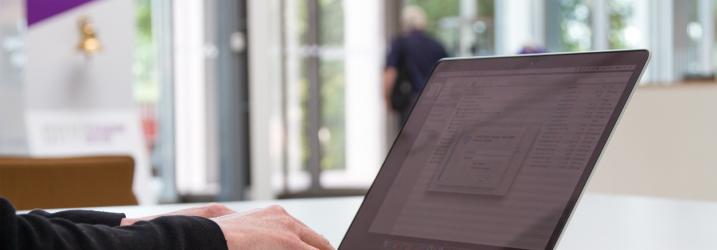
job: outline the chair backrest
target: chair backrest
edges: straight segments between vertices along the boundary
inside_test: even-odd
[[[38,208],[60,208],[126,205],[136,205],[137,201],[132,191],[132,186],[134,167],[134,160],[127,156],[98,156],[94,157],[54,158],[36,158],[0,157],[0,195],[11,201],[18,210],[24,210]]]

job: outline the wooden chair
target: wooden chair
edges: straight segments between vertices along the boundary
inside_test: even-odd
[[[132,191],[134,160],[127,156],[98,156],[94,157],[46,158],[0,157],[0,195],[11,201],[18,210],[24,210],[38,208],[58,208],[81,207],[127,205],[136,205],[137,201]]]

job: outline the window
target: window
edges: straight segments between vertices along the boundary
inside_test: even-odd
[[[676,38],[676,50],[682,53],[676,58],[684,63],[677,64],[677,77],[681,77],[684,81],[700,80],[714,80],[714,62],[711,56],[714,50],[713,44],[715,28],[714,21],[714,0],[690,0],[682,2],[681,6],[675,8],[677,12],[675,16]]]
[[[318,14],[317,27],[311,26],[308,10],[310,1],[297,1],[296,17],[301,26],[298,31],[298,51],[302,53],[294,55],[301,68],[298,78],[290,79],[288,84],[298,83],[299,90],[298,95],[300,118],[298,124],[301,124],[300,132],[301,136],[299,149],[301,157],[301,163],[303,170],[308,168],[312,154],[319,157],[319,164],[322,170],[345,169],[345,149],[344,86],[343,39],[343,2],[338,0],[319,0],[318,5]],[[312,81],[317,81],[320,110],[318,110],[318,131],[310,131],[312,121],[310,116],[311,88]],[[312,148],[311,143],[312,136],[317,136],[319,148]],[[313,78],[312,74],[317,74],[317,78]]]
[[[547,29],[548,34],[547,39],[548,50],[554,52],[561,52],[582,51],[591,50],[593,47],[593,34],[592,25],[593,11],[591,7],[592,1],[578,0],[566,0],[554,1],[547,1],[548,6],[547,13],[548,22]]]
[[[134,91],[135,100],[138,104],[145,142],[147,149],[151,156],[154,156],[153,152],[156,147],[158,142],[157,138],[158,118],[157,113],[160,94],[160,90],[157,78],[156,55],[156,49],[153,36],[152,17],[151,0],[136,0],[136,28],[135,59],[133,67],[133,72],[135,76]],[[152,166],[154,172],[156,172],[156,166]]]
[[[407,0],[406,3],[410,5],[417,5],[425,10],[428,21],[427,31],[441,42],[446,48],[450,55],[460,56],[477,55],[491,55],[495,54],[495,0],[452,0],[446,1],[424,0]]]
[[[169,0],[135,0],[135,24],[136,29],[133,71],[135,81],[133,87],[135,100],[137,104],[147,151],[149,153],[152,175],[160,186],[158,197],[159,202],[176,202],[178,197],[175,175],[175,161],[174,104],[174,94],[172,78],[172,42],[171,20],[172,10]]]
[[[384,51],[380,28],[379,1],[306,0],[282,2],[284,16],[282,32],[284,36],[283,49],[285,57],[283,68],[286,138],[286,161],[283,171],[283,181],[277,181],[285,192],[297,192],[330,188],[366,188],[371,181],[383,157],[383,143],[381,121],[383,106],[380,97],[380,75]]]
[[[24,1],[17,0],[15,1],[0,1],[0,99],[2,103],[0,106],[0,116],[3,120],[3,124],[0,127],[0,154],[18,155],[26,152],[27,149],[25,144],[23,116],[23,105],[24,101],[23,97],[22,72],[25,62],[23,51],[23,40],[22,36],[25,28],[22,3]]]
[[[21,73],[24,62],[24,58],[22,52],[23,44],[21,35],[25,28],[23,12],[22,1],[2,1],[0,4],[0,74],[3,78],[0,78],[0,86],[5,85],[20,85],[21,81]]]
[[[287,161],[291,186],[303,189],[310,185],[318,185],[317,175],[310,178],[307,173],[319,174],[323,170],[338,170],[345,169],[345,124],[344,67],[343,2],[338,0],[303,0],[301,1],[286,1],[285,11],[286,17],[285,23],[286,74],[285,82],[288,135]]]
[[[269,72],[282,72],[282,109],[286,134],[277,145],[288,145],[280,150],[272,151],[284,153],[282,167],[282,173],[274,176],[274,187],[284,187],[290,191],[300,191],[316,187],[324,188],[345,185],[349,182],[358,187],[368,185],[386,152],[382,137],[390,127],[384,127],[379,85],[387,41],[382,25],[391,25],[395,17],[390,17],[389,24],[383,24],[383,13],[400,16],[400,8],[379,0],[354,1],[340,0],[298,0],[294,1],[277,1],[282,13],[279,34],[281,41],[281,66]],[[647,48],[653,52],[649,67],[642,81],[652,84],[671,83],[682,79],[688,67],[698,66],[702,72],[712,72],[711,59],[707,65],[703,55],[717,55],[712,49],[714,41],[714,0],[692,0],[684,2],[640,0],[547,0],[541,1],[507,0],[401,0],[400,5],[418,5],[426,11],[428,20],[427,31],[444,45],[452,56],[510,55],[518,53],[523,46],[532,44],[542,46],[549,52],[567,52],[618,49]],[[705,41],[711,39],[708,47]],[[705,9],[711,10],[708,16]]]
[[[647,2],[643,0],[561,0],[548,2],[549,20],[554,13],[557,17],[548,28],[552,32],[558,34],[559,39],[552,42],[551,51],[579,51],[613,49],[622,49],[644,47],[645,27]],[[550,27],[559,27],[558,31]]]
[[[629,0],[613,0],[608,2],[609,22],[608,44],[610,49],[623,49],[640,47],[644,35],[638,26],[638,22],[641,16],[637,15],[635,1]]]

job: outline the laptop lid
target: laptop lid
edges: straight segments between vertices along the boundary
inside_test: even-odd
[[[618,51],[480,58],[445,59],[438,63],[415,105],[409,118],[392,146],[382,167],[368,192],[339,249],[552,249],[556,243],[648,59],[649,52],[645,50]]]

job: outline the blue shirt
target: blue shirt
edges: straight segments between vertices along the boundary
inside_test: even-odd
[[[413,31],[393,40],[388,53],[386,63],[386,68],[396,68],[400,73],[403,69],[413,87],[413,92],[417,93],[422,90],[430,74],[434,64],[440,59],[448,56],[443,46],[437,41],[430,37],[424,31]]]

